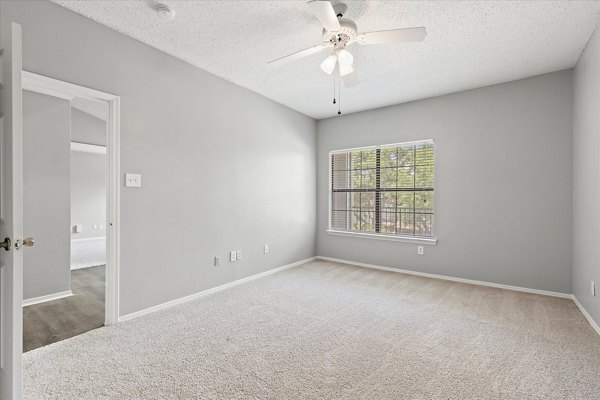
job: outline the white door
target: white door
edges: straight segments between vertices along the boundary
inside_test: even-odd
[[[22,64],[21,41],[21,28],[19,24],[11,23],[1,28],[0,37],[0,90],[1,94],[0,113],[0,238],[3,246],[0,250],[0,393],[0,400],[22,399],[22,325],[23,277],[22,235],[23,231],[22,166],[22,95],[21,78]]]

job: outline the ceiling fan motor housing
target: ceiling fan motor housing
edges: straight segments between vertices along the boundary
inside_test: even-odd
[[[349,43],[357,40],[357,26],[353,21],[345,19],[339,19],[340,25],[340,30],[336,32],[328,31],[325,29],[323,29],[323,43],[330,43],[334,45],[334,48],[339,49],[346,47]]]
[[[343,3],[338,3],[336,4],[332,3],[333,8],[334,12],[338,18],[344,17],[343,16],[347,10],[347,5]]]

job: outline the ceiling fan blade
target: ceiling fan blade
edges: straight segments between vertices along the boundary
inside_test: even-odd
[[[360,34],[359,35],[358,41],[363,44],[393,43],[412,42],[419,42],[424,40],[427,34],[425,27],[416,27],[414,28],[409,28],[372,32],[368,32]]]
[[[335,12],[332,5],[329,1],[325,0],[312,0],[307,3],[309,7],[326,30],[331,32],[335,32],[340,31],[341,27]]]
[[[328,46],[326,45],[318,45],[313,47],[302,50],[268,62],[269,65],[282,65],[302,58],[313,54],[318,53]]]
[[[350,73],[346,75],[342,76],[342,80],[346,88],[350,88],[358,85],[359,81],[358,77],[355,66],[353,70],[351,73]]]

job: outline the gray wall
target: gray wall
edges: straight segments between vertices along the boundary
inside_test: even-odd
[[[35,238],[35,245],[24,252],[24,298],[28,299],[70,290],[70,238],[69,233],[70,205],[70,105],[68,101],[36,93],[23,91],[23,151],[24,235]]]
[[[106,192],[107,164],[106,155],[71,150],[71,226],[77,225],[82,225],[82,231],[77,233],[72,232],[71,237],[72,240],[92,238],[105,237],[106,233]]]
[[[318,121],[318,255],[379,265],[571,294],[572,154],[572,71],[568,70],[513,82],[385,108]],[[328,152],[337,149],[410,141],[435,138],[436,162],[436,226],[437,246],[425,245],[425,254],[418,257],[416,244],[328,235]]]
[[[600,214],[599,210],[600,198],[600,34],[598,30],[592,37],[576,66],[574,73],[573,134],[574,138],[573,149],[574,166],[573,177],[574,196],[573,233],[573,293],[596,322],[600,324]],[[596,282],[596,297],[591,296],[591,280]]]
[[[108,169],[106,155],[76,151],[71,151],[71,227],[77,224],[82,226],[82,231],[78,233],[72,231],[71,239],[84,239],[98,237],[104,237],[106,233],[106,210],[107,178]],[[71,112],[71,141],[106,146],[107,125],[105,121],[72,107]]]
[[[72,107],[71,118],[71,140],[77,142],[106,146],[106,141],[107,129],[106,122],[91,115]]]
[[[316,185],[316,122],[310,118],[196,68],[49,2],[29,1],[1,1],[1,22],[15,21],[23,26],[23,69],[121,96],[121,171],[142,174],[143,188],[121,188],[121,259],[120,314],[126,314],[315,255]],[[243,259],[235,264],[225,260],[228,250],[242,249]],[[222,266],[213,267],[214,255],[222,256]],[[263,254],[264,243],[270,244],[270,254]]]

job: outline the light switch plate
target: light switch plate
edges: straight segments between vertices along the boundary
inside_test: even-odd
[[[126,173],[125,176],[125,186],[128,187],[141,187],[141,174],[136,174]]]

